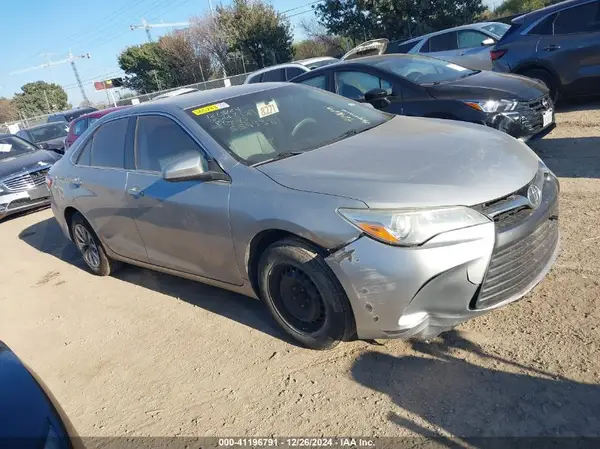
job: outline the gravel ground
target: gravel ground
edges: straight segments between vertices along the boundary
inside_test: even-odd
[[[87,273],[74,248],[61,234],[49,209],[10,219],[0,224],[0,281],[0,336],[48,385],[82,436],[253,436],[284,435],[441,436],[446,437],[493,436],[600,436],[600,225],[600,104],[571,105],[557,115],[558,128],[533,147],[561,179],[561,213],[562,249],[556,265],[546,279],[524,299],[501,310],[469,322],[429,344],[420,341],[352,342],[325,353],[305,350],[287,341],[258,301],[192,282],[128,266],[115,277],[99,278]]]

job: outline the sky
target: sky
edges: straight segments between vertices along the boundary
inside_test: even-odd
[[[70,64],[64,63],[48,68],[40,68],[17,74],[11,72],[41,65],[48,61],[59,61],[67,58],[70,49],[75,56],[89,54],[91,58],[77,59],[76,64],[86,92],[92,102],[106,101],[106,92],[94,90],[93,82],[124,75],[117,63],[117,55],[128,46],[148,42],[144,29],[131,30],[129,25],[140,24],[143,18],[150,24],[168,23],[187,21],[190,17],[208,14],[210,0],[105,0],[98,2],[87,0],[23,0],[11,2],[11,6],[2,8],[0,16],[0,58],[0,97],[12,97],[23,84],[40,80],[57,83],[65,88],[72,106],[78,106],[83,100]],[[269,0],[275,9],[288,16],[294,28],[294,38],[298,40],[304,37],[299,26],[302,20],[314,18],[310,4],[315,0]],[[154,40],[175,28],[156,28],[151,30]],[[231,0],[212,0],[213,7],[220,3],[226,6]],[[491,5],[499,0],[484,0],[485,4]]]

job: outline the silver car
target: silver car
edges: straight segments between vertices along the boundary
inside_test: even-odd
[[[346,339],[431,337],[466,320],[517,300],[534,287],[550,269],[558,249],[558,183],[556,177],[526,145],[501,132],[478,125],[443,120],[392,116],[324,91],[298,84],[264,83],[211,90],[145,104],[109,114],[89,128],[50,171],[52,209],[65,234],[76,243],[92,273],[109,276],[123,261],[211,284],[263,300],[277,322],[294,338],[310,348],[324,349]]]

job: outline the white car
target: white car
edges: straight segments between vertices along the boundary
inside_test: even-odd
[[[157,100],[186,94],[199,91],[198,89],[192,88],[179,88],[159,95],[153,98],[153,100]]]
[[[331,57],[316,57],[296,61],[289,63],[281,64],[268,67],[255,71],[246,78],[244,84],[250,84],[264,82],[277,82],[288,81],[304,73],[325,65],[339,62],[339,59]]]

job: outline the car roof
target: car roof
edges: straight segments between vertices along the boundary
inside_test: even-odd
[[[511,23],[520,24],[529,23],[545,16],[552,13],[566,8],[580,5],[592,2],[597,0],[568,0],[558,3],[542,8],[520,16],[512,20]]]
[[[286,86],[294,86],[294,84],[285,82],[275,83],[268,83],[245,84],[236,86],[224,87],[190,93],[185,95],[176,96],[147,102],[122,110],[116,111],[113,116],[128,115],[130,110],[133,110],[140,113],[147,112],[183,110],[193,107],[211,103],[216,103],[224,101],[230,98]]]
[[[300,60],[293,61],[293,63],[295,63],[303,65],[307,65],[312,63],[330,60],[336,60],[339,58],[336,58],[328,56],[324,56],[322,57],[316,57],[308,58]]]
[[[392,42],[397,43],[409,43],[419,41],[423,39],[432,37],[437,35],[444,34],[448,32],[463,30],[467,29],[481,29],[488,25],[501,24],[503,22],[495,22],[480,22],[471,24],[463,25],[434,32],[406,40],[397,40]]]
[[[297,62],[291,62],[289,63],[285,63],[271,66],[263,68],[253,72],[248,75],[249,78],[267,72],[274,70],[285,68],[295,68],[293,67],[301,68],[305,70],[308,70],[306,66]]]
[[[57,116],[61,116],[70,115],[81,111],[84,110],[96,111],[97,109],[96,108],[84,106],[85,107],[80,107],[65,111],[63,111],[51,114],[50,117]]]

